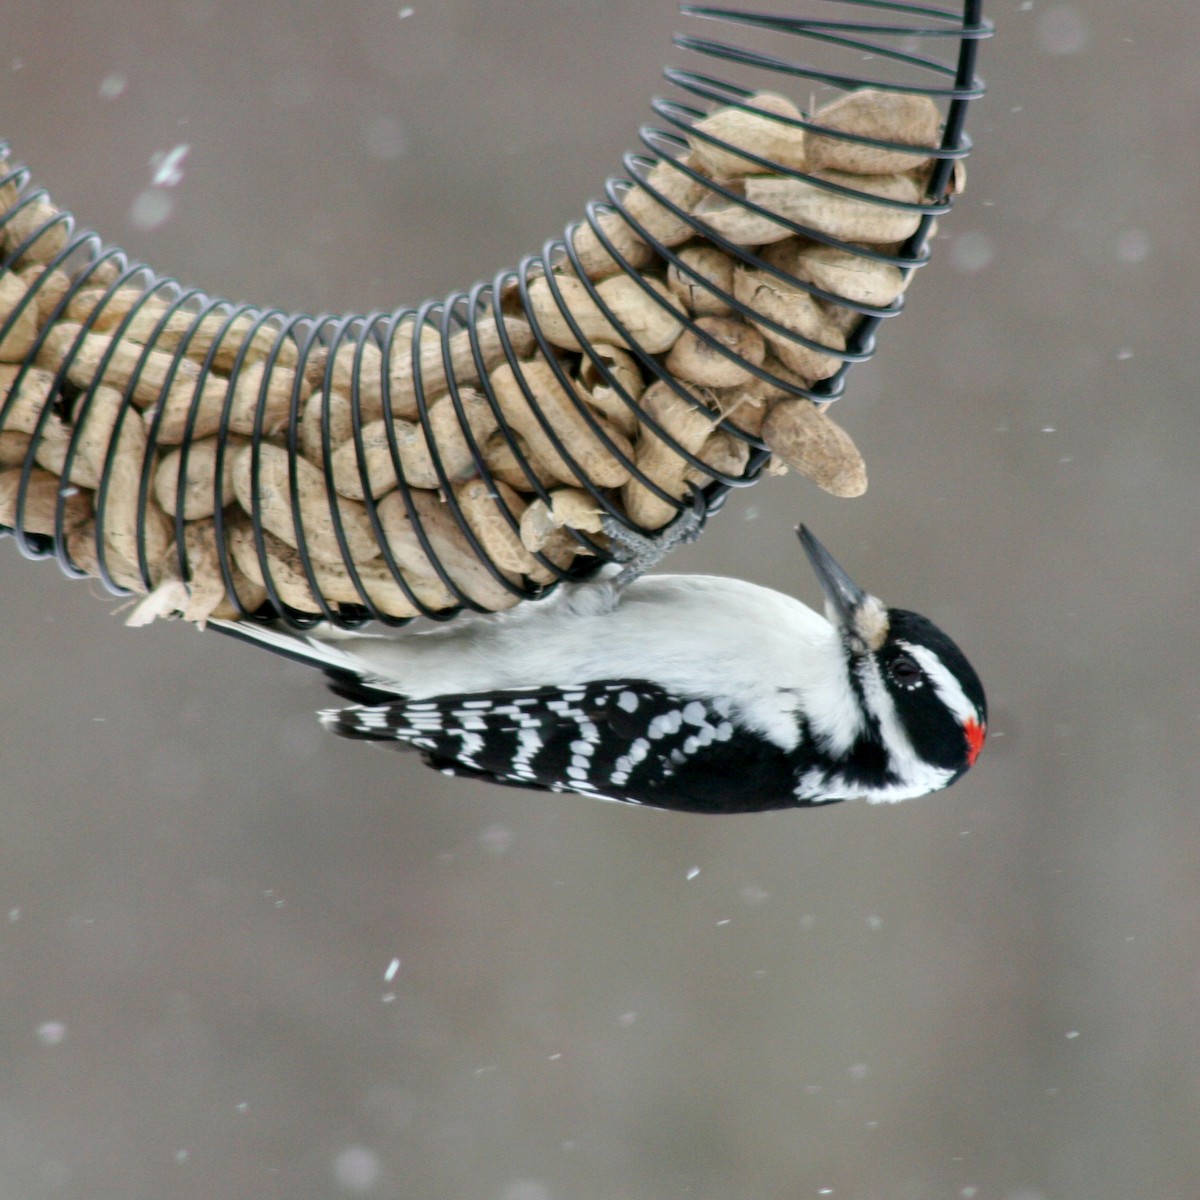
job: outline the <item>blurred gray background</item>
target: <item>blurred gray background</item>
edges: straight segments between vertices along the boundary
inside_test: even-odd
[[[836,501],[792,476],[741,493],[670,569],[732,573],[818,600],[790,530],[803,517],[868,588],[936,617],[970,652],[991,693],[993,736],[977,770],[949,793],[896,806],[705,819],[483,787],[426,773],[415,761],[324,736],[312,714],[326,699],[314,674],[180,624],[126,630],[116,600],[0,543],[0,1198],[305,1200],[357,1196],[433,1200],[806,1200],[1194,1200],[1200,1192],[1200,804],[1197,799],[1197,668],[1196,184],[1200,22],[1170,0],[990,3],[1000,33],[981,54],[990,96],[972,112],[970,184],[873,364],[855,369],[838,415],[864,450],[873,479],[865,499]],[[0,41],[0,129],[58,202],[133,254],[212,293],[310,311],[389,309],[489,277],[562,229],[634,144],[679,26],[671,0],[392,1],[45,0],[6,7]],[[175,186],[151,188],[159,156],[188,145]]]

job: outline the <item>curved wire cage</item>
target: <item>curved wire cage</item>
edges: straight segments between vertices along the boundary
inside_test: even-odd
[[[205,614],[351,626],[501,609],[591,571],[617,554],[610,533],[653,534],[689,506],[703,517],[760,476],[772,452],[760,429],[680,373],[646,328],[660,317],[765,394],[829,403],[843,394],[848,368],[874,354],[878,325],[901,312],[907,278],[928,261],[931,229],[953,203],[958,166],[971,150],[964,126],[968,105],[984,91],[974,71],[979,41],[993,32],[974,0],[957,11],[882,0],[826,0],[848,16],[820,19],[684,4],[682,15],[735,30],[738,41],[679,34],[674,45],[693,59],[720,63],[728,79],[676,66],[664,70],[675,94],[651,102],[662,124],[640,130],[641,145],[579,222],[494,280],[422,305],[389,313],[307,316],[217,300],[133,261],[57,209],[0,144],[0,275],[16,298],[0,306],[0,436],[13,435],[0,465],[10,493],[0,520],[28,557],[54,556],[69,576],[98,576],[113,592],[151,592],[167,578],[195,587],[205,571],[215,598]],[[831,121],[826,108],[773,108],[769,121],[791,136],[902,157],[918,190],[896,195],[860,176],[787,163],[705,119],[717,111],[761,115],[763,80],[777,88],[926,98],[938,107],[937,143],[920,145]],[[887,300],[849,295],[793,271],[759,239],[734,236],[711,213],[723,209],[782,236],[893,270],[901,284]],[[773,319],[737,288],[714,280],[685,250],[710,246],[734,265],[811,298],[815,311],[840,314],[841,336]],[[903,237],[860,238],[765,201],[754,190],[764,179],[867,212],[900,215]],[[716,309],[773,340],[774,358],[733,346],[663,284],[702,289]],[[552,515],[565,488],[588,499],[589,520],[549,522],[543,539],[525,537],[530,507]],[[709,420],[697,442],[642,399],[653,386]],[[675,456],[679,467],[670,483],[647,467],[646,442]],[[729,178],[704,166],[705,155],[734,155],[745,171]],[[826,366],[806,373],[779,367],[791,347]],[[194,475],[209,500],[191,509]],[[164,500],[163,471],[176,483]]]

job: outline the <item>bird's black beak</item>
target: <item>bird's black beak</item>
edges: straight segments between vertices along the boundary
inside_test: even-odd
[[[802,525],[797,530],[800,542],[825,594],[830,617],[843,633],[865,650],[879,649],[886,637],[888,626],[885,608],[879,600],[858,586],[806,526]]]

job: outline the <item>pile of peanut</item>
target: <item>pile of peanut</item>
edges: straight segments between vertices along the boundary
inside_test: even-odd
[[[464,605],[499,611],[555,582],[578,555],[603,551],[606,510],[649,532],[675,518],[694,484],[744,475],[754,443],[836,495],[858,495],[867,486],[864,463],[849,438],[802,390],[837,373],[862,305],[887,307],[903,292],[908,274],[887,260],[918,228],[921,213],[868,199],[920,205],[941,127],[937,108],[925,97],[867,90],[847,94],[813,114],[814,132],[791,100],[766,92],[713,112],[692,128],[685,156],[660,161],[609,210],[574,230],[572,250],[531,276],[524,297],[515,283],[465,328],[444,336],[437,321],[347,322],[337,338],[311,338],[294,319],[200,299],[105,256],[73,269],[67,222],[41,194],[25,199],[1,159],[0,245],[0,525],[56,539],[75,568],[147,598],[138,619],[176,612],[196,621],[254,612],[268,599],[303,614],[360,613],[402,618]],[[702,234],[706,230],[757,257],[766,267],[743,261]],[[781,172],[806,171],[842,190],[830,190]],[[774,217],[847,245],[803,237]]]

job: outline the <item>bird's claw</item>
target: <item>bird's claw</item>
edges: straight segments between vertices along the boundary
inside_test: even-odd
[[[709,512],[704,492],[693,483],[689,483],[692,504],[667,526],[653,534],[643,534],[630,529],[610,516],[604,517],[603,528],[618,553],[614,556],[623,564],[622,570],[611,582],[620,590],[655,566],[675,547],[696,541],[703,528]]]

